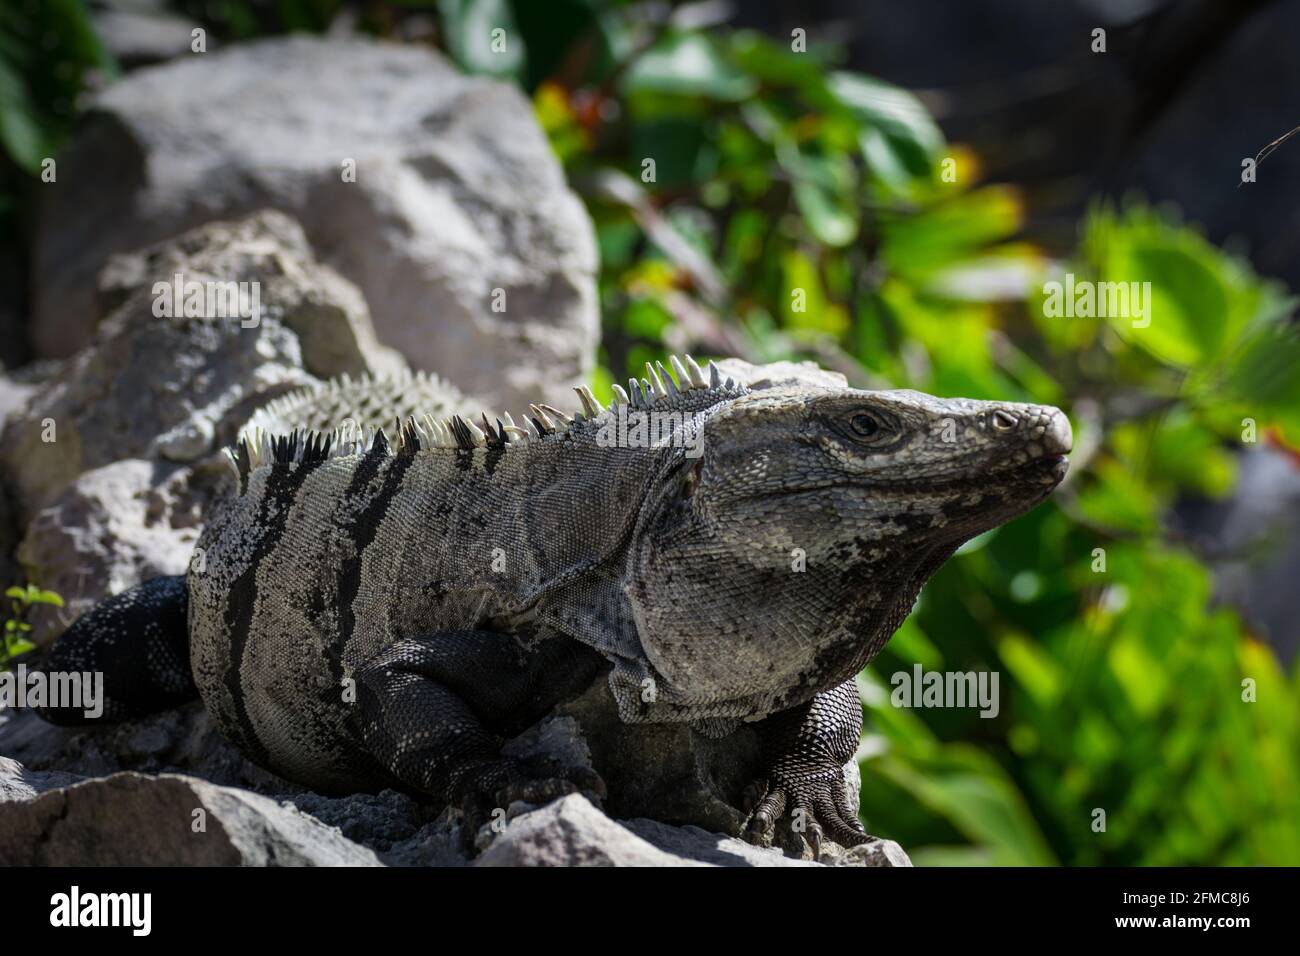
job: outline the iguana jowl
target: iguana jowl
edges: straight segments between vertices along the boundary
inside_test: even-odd
[[[910,610],[921,586],[961,543],[1043,501],[1064,475],[1072,436],[1065,416],[1053,407],[937,398],[922,393],[789,385],[758,390],[672,359],[676,378],[660,365],[603,410],[585,388],[577,416],[533,405],[526,421],[428,417],[405,421],[393,436],[355,431],[245,436],[235,450],[239,487],[210,518],[199,543],[204,560],[185,577],[155,579],[108,600],[75,623],[50,652],[49,669],[104,670],[108,716],[125,717],[173,705],[197,691],[220,729],[253,761],[315,789],[339,791],[397,785],[460,805],[474,816],[515,799],[536,800],[600,781],[560,778],[501,756],[501,745],[605,672],[624,722],[688,721],[714,735],[758,719],[768,745],[767,775],[753,787],[749,837],[765,842],[778,818],[802,809],[814,849],[824,835],[846,845],[868,839],[844,793],[841,768],[854,755],[862,719],[853,676],[876,655]]]

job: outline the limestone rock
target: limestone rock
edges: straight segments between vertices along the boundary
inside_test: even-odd
[[[228,475],[221,451],[257,409],[295,388],[317,386],[326,376],[374,374],[396,382],[415,381],[398,353],[377,343],[364,302],[356,288],[316,261],[300,227],[281,212],[265,211],[238,222],[214,222],[138,252],[115,257],[104,272],[100,293],[109,313],[92,344],[29,390],[24,405],[10,415],[0,445],[0,463],[14,492],[9,508],[0,508],[22,539],[17,554],[26,578],[62,594],[70,605],[57,615],[42,614],[32,638],[45,645],[96,601],[154,575],[183,573],[206,514]],[[199,314],[177,313],[170,289],[178,287],[182,307],[190,288],[239,290],[242,283],[250,305],[257,289],[258,315],[212,314],[205,294]]]
[[[340,833],[296,809],[248,791],[214,785],[192,777],[171,774],[151,777],[135,773],[122,773],[47,791],[34,799],[0,802],[0,865],[125,865],[368,866],[381,865],[372,851],[346,840]]]
[[[48,790],[69,786],[79,781],[79,776],[60,772],[42,772],[29,770],[10,757],[0,756],[0,804],[8,802],[31,799]]]
[[[511,820],[505,829],[475,861],[475,866],[668,866],[682,862],[610,819],[581,795],[573,794]]]
[[[63,596],[66,605],[61,609],[44,609],[33,621],[32,639],[42,646],[102,599],[152,577],[185,573],[204,516],[225,477],[223,464],[215,458],[204,471],[138,459],[128,459],[97,468],[78,477],[49,505],[36,512],[16,553],[27,578]]]
[[[474,866],[717,866],[738,867],[815,866],[820,864],[783,855],[779,849],[755,847],[739,839],[692,826],[674,826],[649,819],[613,820],[582,795],[573,794],[540,807],[512,815],[502,831],[474,861]],[[899,847],[890,841],[877,841],[849,852],[829,845],[825,851],[846,854],[833,865],[911,866]],[[880,849],[866,852],[868,846]]]
[[[381,341],[400,350],[416,368],[436,371],[493,406],[517,408],[527,400],[565,401],[591,368],[599,322],[594,279],[597,263],[592,227],[579,200],[572,194],[525,97],[507,83],[461,75],[434,51],[357,39],[291,37],[240,44],[136,71],[103,92],[59,163],[58,183],[44,191],[33,260],[34,346],[39,355],[68,355],[89,341],[96,274],[112,254],[146,246],[214,219],[235,218],[266,207],[284,210],[301,222],[320,258],[361,289]]]
[[[221,785],[244,788],[286,799],[302,789],[249,762],[221,736],[198,701],[188,706],[117,724],[83,728],[60,727],[47,723],[30,710],[0,710],[0,753],[21,763],[29,772],[56,773],[101,777],[125,771],[185,773]]]
[[[508,808],[502,833],[484,827],[483,852],[473,860],[464,854],[458,813],[397,791],[330,796],[305,791],[247,762],[216,731],[198,703],[172,711],[116,725],[89,729],[67,729],[46,724],[31,712],[0,711],[0,752],[18,760],[0,761],[0,830],[7,825],[3,801],[29,801],[48,790],[69,786],[83,775],[112,780],[139,775],[125,772],[174,773],[256,793],[320,821],[329,833],[373,851],[378,860],[389,866],[691,865],[734,866],[805,866],[813,862],[772,848],[758,848],[709,827],[667,822],[693,801],[679,799],[656,808],[643,801],[667,788],[645,785],[637,797],[659,820],[644,816],[620,819],[607,807],[602,811],[581,795],[572,795],[541,808],[519,803]],[[552,716],[508,745],[513,756],[547,756],[562,765],[589,764],[592,751],[576,717]],[[906,854],[892,841],[880,840],[849,850],[824,842],[821,864],[839,866],[909,866]],[[661,755],[650,752],[643,766],[644,776],[656,776],[666,767]],[[137,798],[124,790],[122,811],[101,807],[104,813],[133,812]],[[317,839],[321,830],[302,831],[302,839]],[[300,846],[300,854],[315,858],[319,851]],[[679,777],[675,785],[689,785]]]
[[[99,278],[98,294],[101,310],[107,315],[133,295],[147,293],[152,305],[166,288],[198,283],[247,283],[250,294],[255,282],[260,316],[275,319],[294,332],[300,343],[304,370],[322,380],[344,374],[390,374],[404,371],[405,363],[395,351],[378,345],[364,298],[356,288],[331,269],[317,263],[300,225],[282,213],[266,210],[236,221],[208,223],[179,237],[110,258]],[[245,331],[253,318],[227,317]],[[139,316],[130,315],[124,321],[139,322]]]
[[[842,373],[822,369],[813,361],[796,362],[784,361],[756,365],[734,357],[716,361],[722,376],[732,378],[758,390],[796,384],[806,386],[833,388],[847,388],[847,379]]]

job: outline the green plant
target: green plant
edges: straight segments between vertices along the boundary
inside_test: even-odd
[[[6,668],[13,659],[36,648],[25,636],[32,629],[28,619],[33,608],[42,605],[64,607],[64,601],[59,594],[29,584],[25,587],[13,586],[6,589],[5,596],[10,599],[11,612],[4,625],[3,639],[0,643],[0,668]]]

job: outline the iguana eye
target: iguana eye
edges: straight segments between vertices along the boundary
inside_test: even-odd
[[[869,440],[876,438],[884,431],[884,425],[876,416],[863,412],[858,412],[852,416],[849,423],[850,429],[856,437]]]

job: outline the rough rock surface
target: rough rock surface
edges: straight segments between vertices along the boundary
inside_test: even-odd
[[[40,811],[20,806],[49,791],[89,800],[105,820],[97,828],[86,818],[60,839],[78,839],[78,862],[116,862],[125,859],[135,832],[114,822],[119,815],[141,813],[184,815],[184,820],[164,832],[182,846],[150,844],[154,862],[206,862],[196,853],[221,854],[225,862],[259,862],[234,839],[215,847],[188,845],[188,827],[193,810],[202,804],[216,814],[236,810],[244,833],[269,834],[258,847],[284,839],[323,840],[324,847],[277,848],[275,861],[320,862],[339,851],[339,840],[355,844],[389,866],[713,865],[722,866],[813,865],[775,849],[760,849],[706,827],[666,823],[645,817],[624,818],[607,805],[603,811],[576,794],[542,807],[513,804],[498,825],[486,825],[474,840],[482,852],[472,859],[465,854],[458,815],[396,791],[331,797],[303,790],[247,762],[216,733],[201,706],[196,705],[91,732],[50,726],[28,711],[0,711],[0,752],[14,759],[0,759],[0,830],[27,833],[49,821],[48,808],[74,805],[53,801]],[[548,719],[510,743],[516,755],[545,753],[560,763],[589,761],[592,751],[575,718],[561,715]],[[884,840],[848,850],[824,843],[823,865],[907,866],[911,863],[898,845]],[[685,760],[650,750],[641,769],[644,777],[677,773]],[[79,789],[64,790],[87,776],[114,786],[83,797]],[[307,815],[322,824],[318,830],[286,825],[281,813]],[[671,776],[662,786],[642,785],[642,795],[691,783]],[[146,794],[150,780],[160,781],[163,794]],[[262,815],[269,819],[254,825],[248,817]],[[0,836],[0,860],[7,843]]]
[[[119,64],[128,69],[190,53],[192,48],[192,32],[198,24],[167,9],[162,0],[109,0],[93,5],[92,16],[99,40],[112,54]]]
[[[28,770],[11,757],[0,756],[0,804],[14,801],[29,800],[48,790],[69,786],[79,781],[77,775],[60,772],[44,772]]]
[[[249,791],[214,785],[193,777],[174,775],[149,776],[126,772],[50,790],[33,799],[0,803],[0,865],[248,865],[253,866],[380,865],[373,851],[347,840],[338,832],[306,814]]]
[[[594,276],[597,264],[592,228],[580,201],[572,194],[525,97],[507,83],[463,76],[432,51],[362,40],[292,38],[242,44],[136,71],[101,93],[75,139],[59,160],[57,183],[45,190],[33,261],[34,347],[39,355],[67,355],[89,341],[96,274],[112,254],[142,247],[212,220],[235,218],[265,207],[284,209],[302,222],[321,259],[360,287],[382,341],[401,350],[415,367],[436,371],[495,406],[518,408],[525,401],[570,399],[568,387],[584,380],[593,360],[598,321]]]
[[[99,313],[108,315],[135,294],[147,289],[152,304],[154,283],[171,283],[178,274],[187,282],[258,282],[260,315],[278,320],[299,338],[304,369],[322,380],[343,374],[396,373],[407,367],[398,352],[378,344],[365,301],[358,289],[332,269],[317,262],[299,223],[282,213],[266,209],[244,219],[211,223],[139,250],[112,256],[100,273],[97,292]]]
[[[30,397],[25,409],[9,418],[0,455],[28,516],[52,500],[82,473],[128,458],[191,462],[217,451],[219,438],[228,441],[256,407],[293,387],[314,383],[298,328],[319,340],[326,334],[311,327],[332,326],[334,353],[347,352],[341,327],[365,326],[364,306],[358,314],[356,292],[337,281],[321,287],[327,273],[313,262],[299,229],[273,212],[243,222],[211,224],[140,255],[121,258],[106,271],[106,299],[116,306],[99,327],[92,345],[67,362]],[[155,315],[154,282],[170,280],[176,271],[195,281],[258,281],[264,286],[266,313],[255,327],[247,327],[237,318]],[[364,353],[354,342],[348,364],[366,366]],[[376,362],[385,368],[390,357],[382,352]],[[328,362],[320,371],[328,375],[336,362]]]
[[[104,271],[99,300],[108,312],[90,347],[62,363],[45,381],[24,388],[25,403],[9,415],[0,445],[0,461],[13,494],[4,512],[22,540],[16,554],[26,577],[62,594],[69,605],[59,613],[43,612],[34,619],[33,638],[43,646],[98,600],[151,576],[184,572],[209,505],[229,478],[221,451],[257,408],[293,389],[344,373],[402,374],[406,366],[398,353],[377,343],[364,302],[356,288],[316,261],[300,227],[281,212],[265,211],[240,221],[211,223],[139,252],[115,257]],[[177,274],[192,283],[258,283],[260,311],[256,324],[238,316],[162,315],[155,283],[171,283]]]
[[[716,362],[722,374],[757,389],[773,388],[796,384],[832,388],[843,388],[847,386],[847,379],[842,373],[822,369],[814,362],[809,361],[799,362],[783,361],[757,365],[735,358],[727,358]]]

